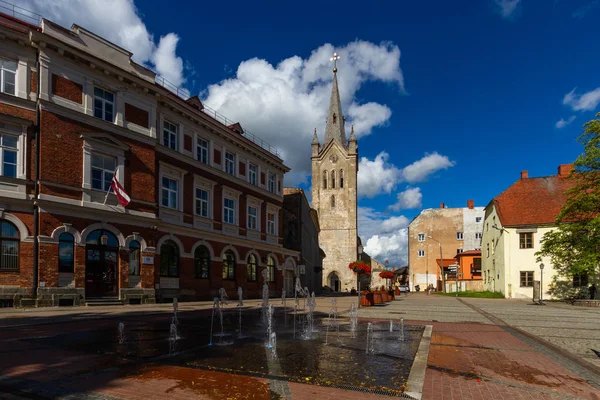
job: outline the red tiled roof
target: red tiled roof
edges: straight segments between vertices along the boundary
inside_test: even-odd
[[[444,267],[449,267],[450,265],[457,264],[458,262],[458,260],[454,258],[450,259],[443,259],[443,260]],[[436,259],[436,262],[439,267],[440,264],[440,259]]]
[[[553,224],[567,198],[565,192],[575,184],[572,180],[557,175],[545,177],[520,179],[493,200],[496,209],[501,223],[504,226],[534,225],[547,224]]]
[[[460,253],[456,253],[458,254],[454,257],[460,257],[468,255],[473,256],[477,256],[477,255],[481,256],[482,253],[481,250],[467,250],[469,251],[464,251]]]

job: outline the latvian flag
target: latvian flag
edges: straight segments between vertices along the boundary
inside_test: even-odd
[[[125,191],[122,185],[118,182],[116,174],[115,174],[111,182],[111,187],[113,191],[116,195],[119,203],[121,206],[125,207],[129,204],[131,200],[127,193]]]

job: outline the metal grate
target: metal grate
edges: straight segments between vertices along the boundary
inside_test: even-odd
[[[381,395],[393,397],[397,397],[407,399],[416,400],[416,399],[406,394],[397,391],[381,389],[376,389],[366,388],[348,385],[326,385],[329,387],[365,393]]]

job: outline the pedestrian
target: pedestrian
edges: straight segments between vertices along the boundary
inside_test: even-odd
[[[596,285],[594,284],[592,284],[589,289],[590,299],[594,300],[596,295]]]

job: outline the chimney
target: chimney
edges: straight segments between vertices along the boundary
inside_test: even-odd
[[[572,164],[560,164],[558,168],[558,176],[561,177],[568,177],[571,172],[574,168],[574,165]]]
[[[467,207],[470,209],[474,209],[474,200],[468,200],[467,203]]]
[[[526,170],[524,171],[522,171],[521,174],[521,179],[527,179],[528,177],[528,171]]]
[[[445,208],[445,206],[444,202],[441,202],[440,204],[440,208]]]

